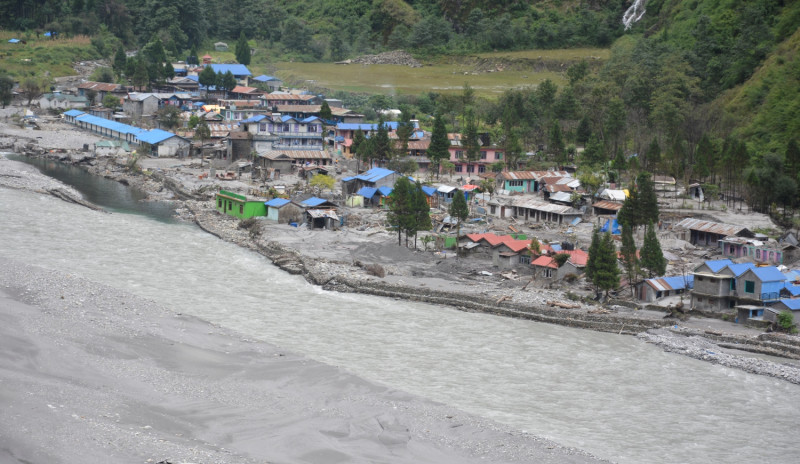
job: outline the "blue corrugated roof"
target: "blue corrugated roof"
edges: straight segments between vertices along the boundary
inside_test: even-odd
[[[800,299],[782,299],[779,301],[786,305],[789,309],[793,311],[800,310]]]
[[[81,115],[85,113],[81,111],[73,109],[65,112],[63,114],[67,116],[76,117]]]
[[[267,116],[262,114],[260,115],[256,115],[251,117],[247,119],[242,120],[237,124],[248,123],[258,122],[260,121],[267,118]]]
[[[726,266],[734,263],[729,259],[720,259],[722,260],[717,260],[705,261],[705,264],[709,267],[712,272],[717,273]]]
[[[373,168],[363,173],[356,176],[344,179],[342,180],[346,181],[354,179],[359,179],[368,182],[375,182],[388,176],[394,174],[394,171],[388,169],[382,168]]]
[[[366,198],[372,198],[375,194],[377,192],[376,188],[367,187],[363,187],[355,194],[362,196]]]
[[[276,78],[271,76],[263,75],[261,75],[251,79],[260,82],[266,82],[272,80],[280,80]]]
[[[149,131],[144,131],[136,135],[140,141],[151,144],[156,144],[164,141],[168,139],[176,136],[176,134],[166,131],[159,129],[153,129]]]
[[[360,129],[363,131],[377,131],[377,124],[369,124],[347,123],[340,123],[336,125],[336,129],[341,130],[356,130]],[[397,130],[398,123],[394,121],[390,121],[388,122],[384,122],[384,126],[391,130]]]
[[[752,270],[761,281],[765,282],[784,281],[785,278],[781,272],[777,268],[773,266],[767,267],[757,267]]]
[[[327,202],[327,200],[316,197],[312,197],[302,201],[303,204],[309,206],[317,206],[323,203]]]
[[[555,251],[562,251],[562,246],[559,244],[550,244],[550,247]]]
[[[117,132],[125,134],[138,134],[145,131],[143,129],[114,121],[94,116],[87,114],[85,114],[80,116],[76,117],[76,121],[83,122],[101,127]]]
[[[389,187],[384,186],[378,188],[378,192],[382,195],[386,197],[390,196],[393,190],[393,189]]]
[[[215,73],[220,73],[224,74],[229,71],[235,76],[249,76],[252,74],[249,70],[245,65],[241,64],[210,64]]]
[[[319,117],[315,116],[310,116],[302,120],[299,121],[302,123],[309,123],[320,119]]]
[[[793,296],[797,296],[800,295],[800,285],[794,285],[790,282],[785,282],[785,287],[788,292]]]
[[[437,190],[435,187],[427,186],[422,186],[422,191],[428,196],[432,196],[436,195]]]
[[[753,263],[740,263],[738,264],[731,264],[726,267],[733,272],[734,276],[738,277],[749,269],[756,267]]]
[[[289,201],[291,200],[280,198],[275,198],[273,199],[268,201],[264,203],[266,206],[270,207],[279,208],[291,202]]]
[[[343,136],[336,136],[335,139],[336,142],[344,142],[345,140]]]

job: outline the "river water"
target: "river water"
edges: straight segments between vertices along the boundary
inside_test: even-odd
[[[800,422],[800,387],[768,377],[757,376],[668,353],[629,337],[454,310],[445,307],[359,295],[327,293],[296,276],[288,275],[257,254],[223,242],[193,226],[124,213],[124,205],[111,214],[96,212],[43,195],[0,188],[0,254],[49,268],[67,271],[156,300],[172,311],[194,315],[327,363],[338,365],[365,378],[408,391],[622,463],[796,462],[795,433]]]

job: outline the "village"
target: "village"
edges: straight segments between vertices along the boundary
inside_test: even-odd
[[[156,92],[138,92],[119,84],[86,81],[39,98],[40,119],[31,114],[24,121],[29,126],[64,123],[101,139],[69,156],[87,163],[106,158],[146,173],[158,172],[178,180],[191,199],[204,199],[222,216],[284,228],[305,228],[327,235],[355,229],[375,238],[392,236],[387,217],[396,180],[404,176],[421,185],[431,217],[431,230],[421,232],[411,248],[425,252],[432,261],[456,259],[462,271],[526,289],[546,289],[570,295],[572,299],[601,300],[585,274],[593,229],[611,233],[619,250],[621,230],[616,218],[630,194],[630,185],[619,185],[605,177],[599,185],[582,186],[574,165],[555,166],[546,170],[526,170],[527,161],[540,153],[526,153],[511,170],[505,163],[504,148],[493,143],[488,134],[481,134],[479,160],[466,159],[462,133],[447,133],[449,159],[437,165],[427,154],[432,135],[414,118],[406,135],[400,135],[399,111],[384,114],[388,122],[366,123],[365,116],[344,108],[341,101],[284,86],[278,78],[264,75],[256,77],[242,64],[218,64],[207,54],[198,66],[174,63],[175,76]],[[775,228],[766,216],[728,210],[722,201],[705,196],[701,184],[683,185],[670,176],[652,176],[660,211],[656,232],[667,266],[663,275],[648,276],[642,271],[633,282],[626,278],[620,253],[620,285],[612,290],[610,302],[681,315],[694,314],[764,329],[777,329],[778,315],[785,310],[800,317],[800,276],[797,240],[793,233]],[[412,172],[390,170],[385,159],[366,163],[354,151],[354,141],[375,136],[382,129]],[[219,75],[231,74],[237,83],[229,91],[199,84],[198,75],[209,66]],[[450,216],[449,209],[456,195],[463,195],[470,212],[464,221]],[[640,230],[635,237],[640,245],[645,234]],[[568,309],[571,303],[550,301]],[[108,104],[110,98],[120,103],[116,108]]]

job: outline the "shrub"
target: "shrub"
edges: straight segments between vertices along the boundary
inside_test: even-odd
[[[794,324],[794,320],[793,315],[791,311],[783,311],[777,315],[777,325],[779,330],[784,331],[791,333],[796,333],[797,329]]]
[[[384,268],[380,265],[376,263],[371,264],[367,264],[364,268],[367,272],[369,274],[380,278],[384,278],[386,274]]]

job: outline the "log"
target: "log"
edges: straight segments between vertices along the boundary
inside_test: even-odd
[[[579,304],[572,303],[568,303],[556,301],[549,300],[545,302],[549,305],[559,307],[565,309],[573,309],[580,308]]]

